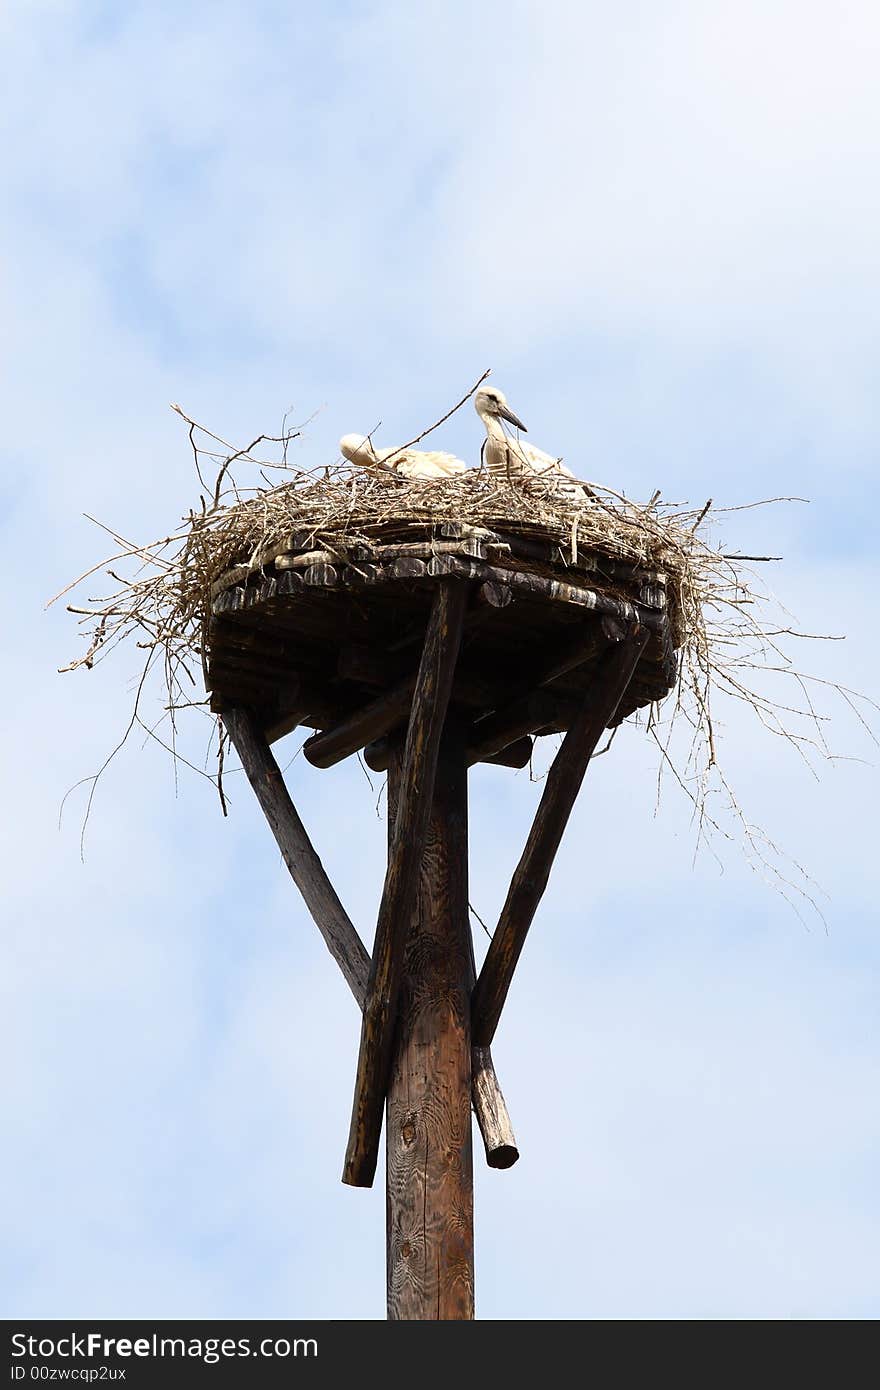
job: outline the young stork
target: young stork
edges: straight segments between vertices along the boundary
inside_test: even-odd
[[[383,473],[389,470],[408,478],[438,480],[448,478],[466,470],[466,464],[451,454],[440,452],[428,452],[411,449],[397,450],[389,448],[376,449],[368,436],[347,433],[340,441],[340,451],[346,459],[375,473]]]
[[[503,391],[493,387],[485,387],[476,392],[475,409],[486,427],[487,437],[484,443],[484,458],[490,473],[519,477],[537,476],[556,484],[555,491],[579,503],[588,497],[587,490],[574,480],[574,475],[559,460],[530,443],[511,438],[504,429],[502,420],[526,433],[526,427],[510,409]]]

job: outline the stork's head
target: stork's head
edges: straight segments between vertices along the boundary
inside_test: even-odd
[[[487,386],[481,388],[476,394],[474,399],[475,409],[482,420],[488,425],[491,420],[499,419],[504,420],[523,432],[527,432],[526,428],[519,418],[510,410],[504,393],[495,387]]]
[[[342,437],[339,445],[341,454],[351,462],[371,463],[376,461],[375,451],[368,436],[352,433]]]

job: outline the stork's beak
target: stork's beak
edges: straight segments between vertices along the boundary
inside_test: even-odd
[[[505,405],[498,405],[496,413],[502,418],[519,430],[523,432],[528,432],[527,428],[515,414]]]

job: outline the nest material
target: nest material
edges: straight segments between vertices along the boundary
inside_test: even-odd
[[[662,573],[666,579],[669,622],[678,657],[678,681],[667,720],[652,706],[644,725],[660,750],[661,763],[694,804],[699,838],[714,830],[743,842],[754,865],[786,890],[791,880],[776,866],[777,849],[742,813],[718,763],[713,704],[723,694],[751,707],[767,730],[779,736],[808,761],[814,751],[830,757],[820,716],[808,692],[808,680],[787,654],[787,639],[814,635],[797,632],[761,590],[750,564],[768,558],[731,555],[713,547],[703,533],[712,503],[696,508],[665,503],[658,493],[644,506],[593,482],[582,505],[555,491],[552,480],[495,477],[480,467],[445,481],[414,481],[386,471],[373,475],[347,464],[322,469],[318,475],[291,468],[286,455],[291,434],[280,437],[281,462],[255,458],[254,446],[221,454],[198,447],[195,436],[201,427],[188,420],[198,476],[207,458],[221,463],[212,501],[189,513],[175,533],[144,547],[120,541],[120,552],[87,573],[105,570],[117,585],[110,594],[69,610],[77,614],[89,644],[86,654],[62,669],[91,668],[119,644],[133,639],[146,653],[130,728],[143,723],[138,706],[150,670],[162,666],[171,731],[167,746],[177,753],[176,717],[183,708],[200,707],[198,669],[205,669],[204,643],[213,598],[227,585],[261,573],[283,552],[314,548],[345,560],[402,536],[447,522],[556,541],[568,563],[588,569],[603,558]],[[235,484],[230,468],[232,462],[285,469],[285,482],[244,491]],[[787,676],[796,684],[797,700],[780,702],[761,688],[761,673]],[[731,832],[709,810],[710,795],[721,790],[736,823]],[[671,740],[673,726],[685,728],[684,752],[676,757]],[[116,567],[127,561],[135,570],[122,576]],[[857,694],[835,687],[851,705]]]
[[[673,645],[681,650],[687,684],[706,671],[711,635],[704,621],[708,600],[734,602],[744,583],[736,563],[712,550],[697,533],[707,509],[680,509],[656,500],[644,507],[595,484],[586,504],[577,506],[542,479],[499,479],[478,468],[445,481],[417,481],[342,465],[324,470],[318,481],[306,474],[248,496],[231,485],[225,499],[190,513],[177,533],[143,548],[132,546],[108,563],[138,558],[146,571],[122,580],[114,593],[92,601],[88,609],[75,608],[91,638],[88,652],[65,669],[94,665],[116,643],[137,632],[163,661],[172,705],[184,694],[186,678],[205,658],[203,641],[213,599],[226,587],[265,572],[279,555],[292,551],[318,551],[339,561],[363,560],[383,546],[449,523],[558,543],[561,562],[589,572],[606,559],[639,568],[647,578],[656,573],[664,577]]]

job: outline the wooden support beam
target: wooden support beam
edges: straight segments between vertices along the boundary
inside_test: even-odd
[[[480,1047],[471,1045],[471,1082],[472,1104],[483,1141],[487,1165],[492,1169],[504,1170],[514,1165],[520,1156],[508,1110],[495,1070],[490,1046]],[[476,969],[472,933],[469,926],[467,934],[468,960],[468,998],[472,998],[476,977]],[[462,852],[467,855],[467,837]]]
[[[510,605],[514,598],[513,591],[509,585],[494,581],[487,581],[477,588],[474,603],[475,609],[486,608],[502,609]]]
[[[347,644],[339,650],[337,661],[337,674],[341,679],[382,689],[395,686],[409,679],[413,684],[415,678],[411,671],[412,659],[405,654],[386,655],[384,651],[360,644]],[[456,670],[452,696],[452,701],[483,709],[490,706],[497,690],[497,684],[459,666]]]
[[[303,691],[302,694],[290,699],[279,700],[274,711],[268,719],[264,729],[265,738],[270,745],[289,734],[302,725],[321,727],[330,721],[339,711],[331,712],[326,699],[316,694]]]
[[[481,761],[517,768],[527,766],[532,752],[531,740],[523,736],[540,728],[551,729],[558,721],[560,703],[547,702],[546,719],[523,708],[523,696],[530,696],[535,688],[550,684],[594,657],[613,633],[604,631],[594,618],[557,649],[525,689],[509,691],[502,710],[477,722],[472,728],[470,764]],[[408,678],[335,727],[307,741],[303,748],[309,761],[324,768],[362,747],[367,766],[378,773],[388,769],[388,744],[384,736],[403,720],[415,678]],[[390,676],[401,657],[371,655],[349,646],[340,653],[340,672],[365,681]],[[498,696],[490,682],[457,670],[452,694],[463,701],[489,707]],[[569,709],[561,727],[567,724]]]
[[[308,762],[317,768],[329,768],[386,733],[404,720],[411,705],[417,676],[409,676],[354,713],[328,729],[309,738],[303,745],[303,752]]]
[[[438,585],[429,619],[412,704],[401,769],[398,810],[376,930],[372,962],[363,1018],[349,1138],[342,1181],[355,1186],[371,1186],[375,1172],[403,959],[403,946],[416,902],[423,845],[430,817],[438,753],[457,659],[467,599],[467,587],[453,582]]]
[[[479,760],[487,763],[518,769],[528,766],[533,750],[532,738],[523,737],[507,745],[498,752],[489,755]],[[363,754],[366,765],[376,773],[388,771],[390,755],[389,739],[383,738],[367,745]]]
[[[440,555],[427,563],[428,574],[434,577],[453,576],[478,581],[500,583],[510,587],[515,593],[529,594],[540,600],[553,600],[564,604],[587,608],[598,613],[606,613],[627,624],[637,621],[652,631],[661,631],[666,620],[665,614],[627,600],[612,597],[595,589],[567,583],[551,577],[450,556]]]
[[[342,906],[298,816],[284,784],[282,774],[252,713],[243,706],[229,706],[223,713],[224,724],[269,823],[287,865],[309,911],[343,973],[359,1008],[363,1008],[371,960],[354,926]],[[504,1098],[490,1059],[482,1055],[475,1061],[472,1104],[484,1141],[489,1166],[500,1168],[510,1166],[505,1150],[510,1130]]]
[[[455,523],[441,523],[437,530],[442,537],[454,536],[475,541],[493,554],[510,554],[519,559],[585,573],[596,573],[619,578],[629,583],[638,583],[643,589],[639,601],[649,607],[663,608],[667,605],[665,591],[668,577],[663,573],[632,561],[614,559],[588,547],[579,553],[573,563],[570,540],[537,539],[513,532]]]
[[[407,928],[403,954],[403,976],[388,1087],[386,1135],[387,1221],[387,1310],[392,1320],[467,1320],[474,1316],[470,1008],[472,965],[467,882],[467,779],[462,732],[448,725],[440,746],[429,821],[421,848],[418,889]],[[388,807],[391,856],[399,833],[407,833],[401,821],[405,767],[399,740],[395,740],[390,769]]]
[[[576,699],[545,688],[593,658],[616,635],[609,625],[615,621],[604,617],[598,622],[593,617],[571,638],[558,647],[540,670],[518,689],[508,690],[508,700],[502,707],[479,720],[472,726],[468,742],[470,764],[479,761],[503,760],[508,746],[518,747],[518,741],[526,734],[547,733],[568,727],[580,706]]]
[[[327,769],[368,745],[373,744],[405,721],[411,703],[417,677],[413,674],[396,681],[393,685],[361,708],[307,740],[303,746],[303,753],[309,763],[316,767]],[[481,677],[462,671],[455,674],[452,697],[468,705],[484,707],[495,699],[495,690],[492,684]],[[361,679],[378,677],[383,669],[390,674],[401,657],[374,658],[360,667],[351,647],[340,653],[340,671],[364,670]]]
[[[509,1114],[495,1070],[490,1047],[472,1047],[471,1059],[472,1091],[472,1104],[483,1141],[487,1165],[495,1170],[505,1170],[514,1165],[520,1156]]]
[[[388,658],[381,649],[369,645],[348,643],[340,647],[337,658],[337,673],[340,678],[383,689],[393,681],[400,680],[406,673],[405,658]]]
[[[357,1002],[363,1007],[370,969],[370,958],[353,924],[342,906],[291,800],[279,768],[252,714],[244,706],[229,706],[222,713],[224,724],[275,838],[288,869],[333,957],[337,962]]]
[[[525,939],[548,881],[553,861],[593,751],[611,720],[631,678],[649,635],[644,629],[638,629],[613,646],[603,657],[595,679],[584,699],[581,711],[569,730],[547,776],[545,788],[522,855],[513,876],[508,895],[473,994],[472,1011],[473,1043],[477,1046],[490,1046]]]
[[[504,752],[512,743],[518,742],[524,735],[531,735],[543,729],[566,728],[575,717],[580,707],[577,697],[561,695],[551,691],[536,690],[480,720],[472,727],[468,748],[468,765],[483,761]]]

